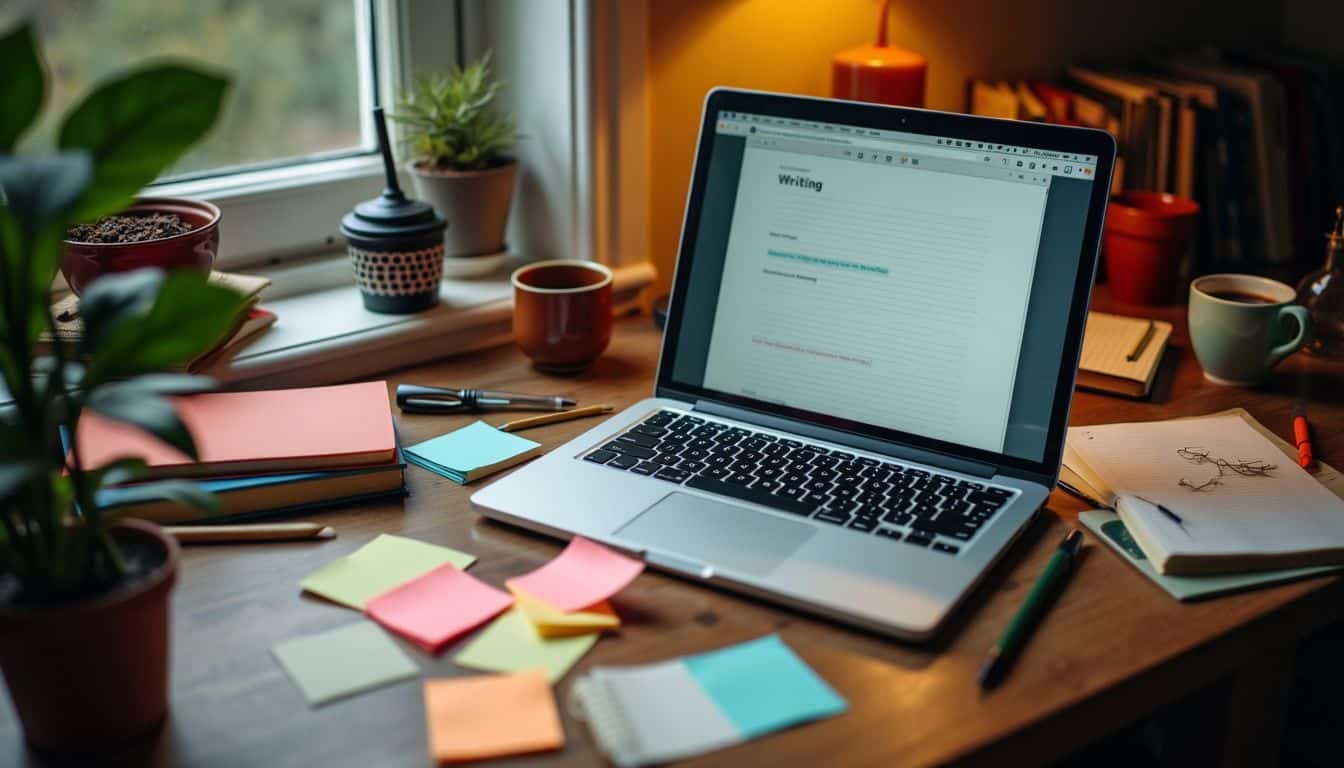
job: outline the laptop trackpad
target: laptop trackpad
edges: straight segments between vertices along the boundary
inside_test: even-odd
[[[766,576],[816,533],[813,527],[730,503],[674,492],[647,509],[616,532],[617,536],[630,543],[653,551],[687,558],[699,564],[756,576]]]

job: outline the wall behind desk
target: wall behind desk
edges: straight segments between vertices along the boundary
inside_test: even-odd
[[[878,0],[648,0],[649,45],[650,251],[659,273],[659,293],[668,291],[674,265],[701,106],[707,89],[720,85],[828,96],[830,57],[840,49],[873,42]],[[1018,77],[1051,76],[1072,61],[1122,59],[1165,47],[1277,43],[1282,39],[1286,13],[1279,4],[1257,0],[1131,0],[1121,4],[1091,0],[973,0],[924,3],[895,0],[891,15],[891,42],[923,53],[929,60],[928,107],[949,110],[963,110],[965,81],[975,76]],[[1316,5],[1308,0],[1293,0],[1292,6]],[[1303,30],[1313,26],[1295,21]]]

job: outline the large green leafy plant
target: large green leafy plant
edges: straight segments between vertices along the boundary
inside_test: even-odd
[[[447,74],[436,74],[420,79],[403,99],[392,118],[408,127],[405,139],[417,161],[429,167],[456,170],[478,170],[500,165],[504,160],[504,154],[513,146],[514,128],[511,120],[494,109],[491,105],[503,83],[493,78],[490,69],[489,53],[465,68],[455,68]]]
[[[98,467],[85,466],[77,445],[67,456],[58,431],[63,424],[72,432],[84,410],[134,425],[194,458],[194,441],[166,395],[203,391],[213,384],[208,378],[159,372],[188,360],[225,334],[244,302],[237,293],[209,284],[201,273],[146,270],[100,277],[81,296],[80,311],[85,330],[78,351],[56,345],[52,356],[36,354],[43,330],[55,331],[48,296],[62,256],[62,240],[68,226],[119,211],[209,130],[217,117],[228,82],[222,76],[167,62],[146,66],[100,84],[63,118],[54,153],[18,156],[14,147],[40,114],[47,92],[45,72],[31,26],[22,26],[0,36],[0,296],[0,374],[13,404],[0,405],[0,572],[9,600],[27,604],[72,601],[111,587],[126,577],[128,564],[109,530],[110,516],[99,510],[94,497],[101,486],[138,479],[145,471],[145,461],[129,456]],[[184,480],[135,485],[133,495],[170,498],[208,507],[213,499]]]

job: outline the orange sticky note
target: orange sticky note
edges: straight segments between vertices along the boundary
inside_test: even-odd
[[[599,603],[613,596],[637,577],[644,568],[644,562],[624,556],[593,542],[576,536],[561,554],[545,565],[523,576],[508,580],[507,585],[513,590],[537,599],[564,613],[570,613]]]
[[[507,609],[513,602],[513,597],[480,581],[450,564],[445,564],[367,601],[365,608],[367,615],[388,629],[402,635],[431,653],[437,653],[452,641]]]
[[[564,745],[564,736],[551,687],[542,671],[536,669],[512,674],[426,680],[424,691],[430,757],[441,764],[472,761],[558,749]]]

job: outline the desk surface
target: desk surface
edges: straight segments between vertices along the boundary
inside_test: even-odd
[[[1039,523],[1011,550],[936,644],[924,647],[905,645],[655,573],[644,574],[615,601],[625,625],[619,636],[605,637],[557,687],[562,701],[577,674],[592,665],[641,663],[718,647],[779,631],[852,705],[840,718],[788,731],[701,759],[702,764],[928,764],[955,760],[1036,763],[1082,745],[1181,695],[1215,681],[1267,668],[1264,660],[1291,647],[1297,636],[1340,614],[1342,582],[1327,577],[1191,605],[1174,601],[1091,537],[1079,571],[1002,687],[982,696],[974,680],[981,656],[1015,610],[1082,502],[1056,491]],[[428,763],[420,683],[408,682],[311,711],[268,654],[274,642],[350,623],[355,613],[299,594],[299,578],[386,531],[455,547],[480,557],[471,573],[493,584],[542,564],[559,550],[556,542],[479,518],[469,509],[468,490],[413,466],[407,470],[407,501],[331,511],[311,518],[338,528],[334,542],[187,548],[174,601],[172,712],[149,763],[163,765],[231,765],[418,766]],[[1344,463],[1344,366],[1298,355],[1283,364],[1266,390],[1229,389],[1205,382],[1190,350],[1182,308],[1153,311],[1177,326],[1153,403],[1081,393],[1074,398],[1074,425],[1201,414],[1241,405],[1279,434],[1289,434],[1293,396],[1307,395],[1321,458]],[[389,390],[399,381],[566,393],[583,403],[612,402],[619,409],[649,394],[660,338],[646,315],[620,321],[611,348],[592,370],[578,378],[555,378],[536,373],[514,347],[499,348],[392,374]],[[601,761],[585,729],[566,714],[564,751],[523,761],[587,765]],[[401,415],[402,439],[412,443],[460,426],[467,417]],[[37,762],[25,752],[7,698],[0,705],[0,763]],[[596,423],[590,420],[529,430],[528,436],[552,448]],[[407,645],[427,677],[468,674],[451,663],[452,650],[435,660]],[[1097,307],[1143,314],[1109,302],[1102,295]]]

